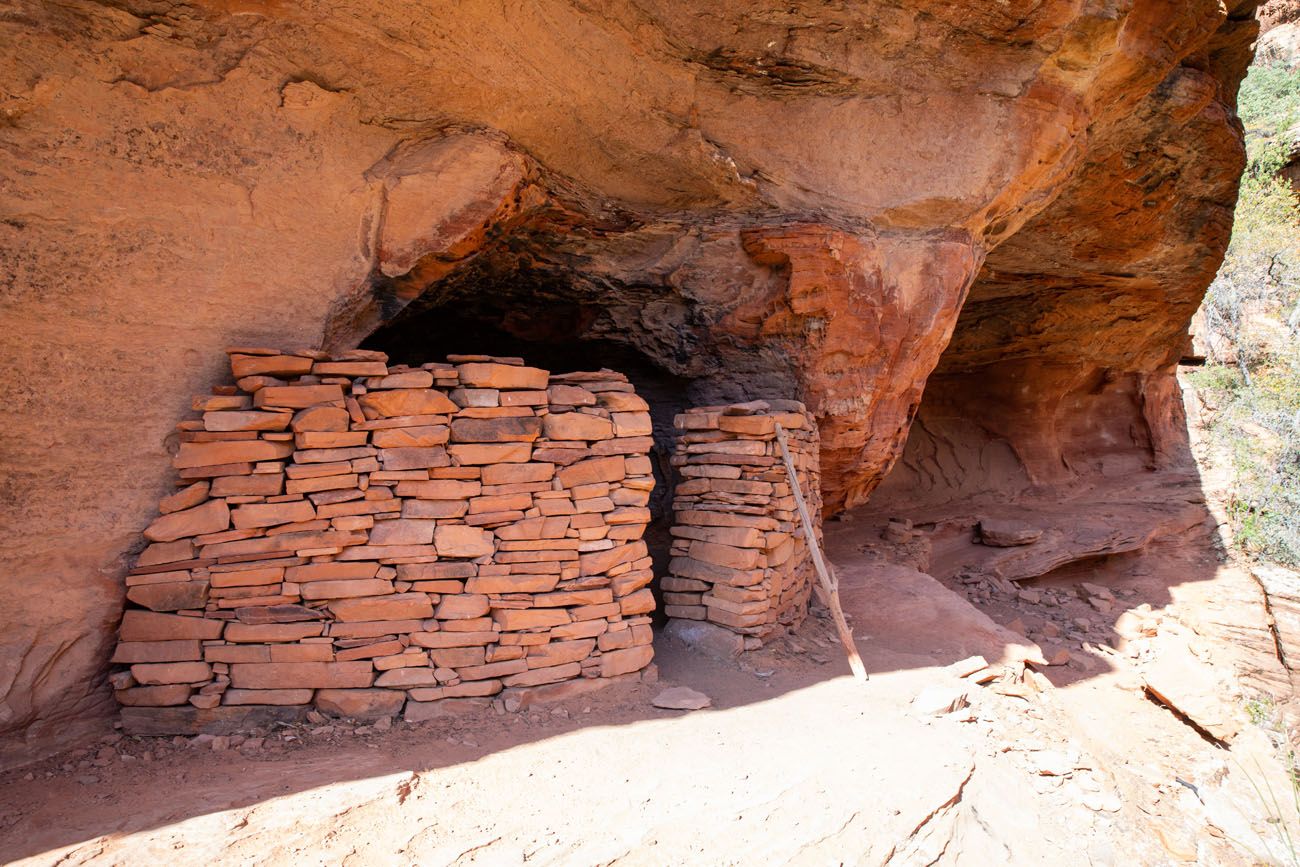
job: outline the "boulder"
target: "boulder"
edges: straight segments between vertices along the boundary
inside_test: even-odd
[[[382,689],[327,689],[317,690],[314,701],[316,706],[321,712],[337,716],[366,721],[399,715],[406,700],[406,694],[400,690]]]
[[[1013,547],[1033,544],[1042,537],[1043,529],[1021,522],[1007,519],[982,518],[978,526],[981,543],[995,547]]]

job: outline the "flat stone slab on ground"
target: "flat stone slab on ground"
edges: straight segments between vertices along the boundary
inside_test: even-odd
[[[653,706],[664,709],[681,710],[698,710],[712,706],[711,697],[685,686],[667,688],[652,699]]]

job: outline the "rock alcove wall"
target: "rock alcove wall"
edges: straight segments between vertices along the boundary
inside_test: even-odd
[[[220,349],[235,343],[351,349],[395,326],[449,317],[548,345],[624,346],[685,387],[685,407],[795,397],[817,418],[827,513],[865,501],[899,455],[915,417],[969,492],[987,483],[966,438],[974,436],[1035,486],[1069,485],[1105,467],[1167,465],[1176,428],[1170,354],[1224,250],[1244,154],[1232,104],[1257,31],[1253,2],[866,2],[845,7],[803,2],[603,3],[463,4],[289,3],[193,4],[23,0],[0,23],[0,288],[7,333],[3,346],[4,524],[41,531],[6,534],[0,640],[0,763],[12,764],[104,725],[115,707],[103,682],[139,533],[171,481],[162,469],[178,445],[171,429],[191,394],[223,376]],[[983,420],[976,434],[947,419]]]

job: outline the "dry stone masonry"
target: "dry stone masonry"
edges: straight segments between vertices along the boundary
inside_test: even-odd
[[[694,408],[675,417],[679,434],[672,462],[684,480],[675,489],[671,575],[662,580],[666,613],[670,618],[707,622],[743,635],[761,638],[798,624],[806,614],[814,575],[810,556],[776,437],[777,424],[784,428],[801,489],[812,515],[814,526],[820,528],[819,442],[817,425],[801,402],[772,400],[726,406]]]
[[[652,570],[643,536],[653,484],[649,409],[623,375],[606,371],[551,376],[516,359],[464,355],[416,368],[389,366],[383,353],[357,350],[334,358],[312,351],[228,349],[236,386],[220,386],[192,403],[202,417],[179,424],[178,490],[160,501],[160,516],[143,532],[149,543],[126,578],[128,602],[110,675],[128,727],[146,733],[204,729],[309,706],[360,718],[404,713],[415,720],[445,711],[449,702],[487,704],[487,697],[582,678],[612,678],[641,670],[651,662]]]

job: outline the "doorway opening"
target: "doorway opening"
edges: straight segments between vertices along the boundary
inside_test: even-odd
[[[666,623],[660,578],[667,573],[670,560],[673,492],[679,479],[671,464],[674,442],[674,418],[691,404],[693,380],[668,371],[635,346],[617,339],[618,334],[600,327],[606,312],[592,286],[546,271],[516,268],[503,271],[488,263],[472,263],[435,285],[364,340],[360,347],[387,352],[391,363],[415,365],[445,360],[446,356],[475,354],[522,358],[526,364],[559,373],[608,369],[624,374],[649,407],[653,425],[654,447],[650,455],[656,483],[649,503],[652,519],[643,535],[654,564],[655,579],[651,586],[656,598],[656,626]]]

